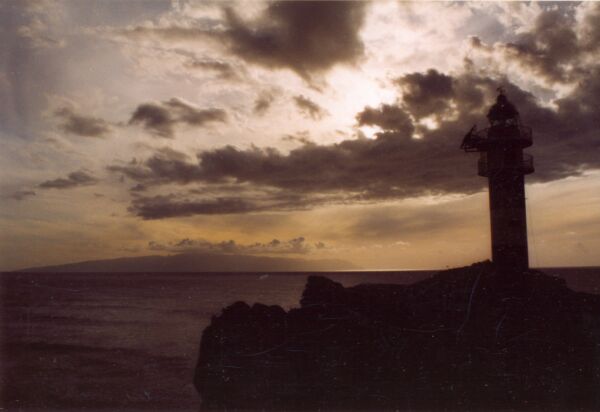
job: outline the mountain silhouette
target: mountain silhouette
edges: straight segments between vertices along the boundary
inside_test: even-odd
[[[305,271],[328,271],[348,269],[357,269],[351,263],[340,260],[316,260],[246,255],[198,253],[183,253],[169,256],[153,256],[131,257],[103,260],[97,260],[50,266],[23,269],[19,272],[45,273],[102,272],[125,272],[129,273],[150,272],[256,272],[265,271],[282,272]]]

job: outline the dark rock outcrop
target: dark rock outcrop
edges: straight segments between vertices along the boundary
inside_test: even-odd
[[[280,307],[257,304],[251,307],[242,302],[235,303],[216,316],[203,334],[194,383],[206,408],[291,410],[298,409],[397,409],[402,410],[485,409],[532,409],[579,410],[600,409],[600,297],[571,291],[562,280],[534,271],[519,273],[499,269],[489,262],[469,267],[444,271],[426,280],[410,285],[360,285],[348,288],[323,277],[309,277],[299,308],[286,312]]]

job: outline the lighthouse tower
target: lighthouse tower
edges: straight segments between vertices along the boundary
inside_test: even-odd
[[[490,109],[487,116],[491,127],[477,131],[474,126],[464,138],[460,148],[467,152],[479,152],[478,171],[479,176],[487,177],[489,186],[489,200],[491,227],[492,259],[494,263],[505,267],[520,268],[528,268],[528,255],[524,175],[534,173],[533,159],[531,155],[523,153],[523,149],[532,145],[532,132],[530,128],[521,124],[518,112],[513,104],[509,102],[503,91],[499,88],[499,94],[495,103]]]

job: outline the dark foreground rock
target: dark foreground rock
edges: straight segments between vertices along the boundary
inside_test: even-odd
[[[517,273],[497,268],[489,262],[441,272],[429,279],[410,285],[360,285],[348,288],[323,277],[309,277],[299,308],[286,312],[280,307],[257,304],[251,307],[241,301],[227,307],[203,333],[194,382],[206,408],[300,410],[313,409],[396,409],[403,410],[484,409],[587,410],[600,408],[600,297],[571,291],[562,280],[536,271]]]

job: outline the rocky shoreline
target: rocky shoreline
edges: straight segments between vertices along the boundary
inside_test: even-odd
[[[310,276],[298,308],[286,311],[280,307],[238,302],[224,309],[203,332],[194,382],[206,409],[338,410],[361,409],[437,410],[456,409],[534,409],[575,410],[600,409],[600,296],[571,291],[563,280],[532,270],[521,272],[497,267],[488,261],[467,267],[443,271],[425,280],[409,285],[385,285],[365,284],[347,288],[324,277]]]

